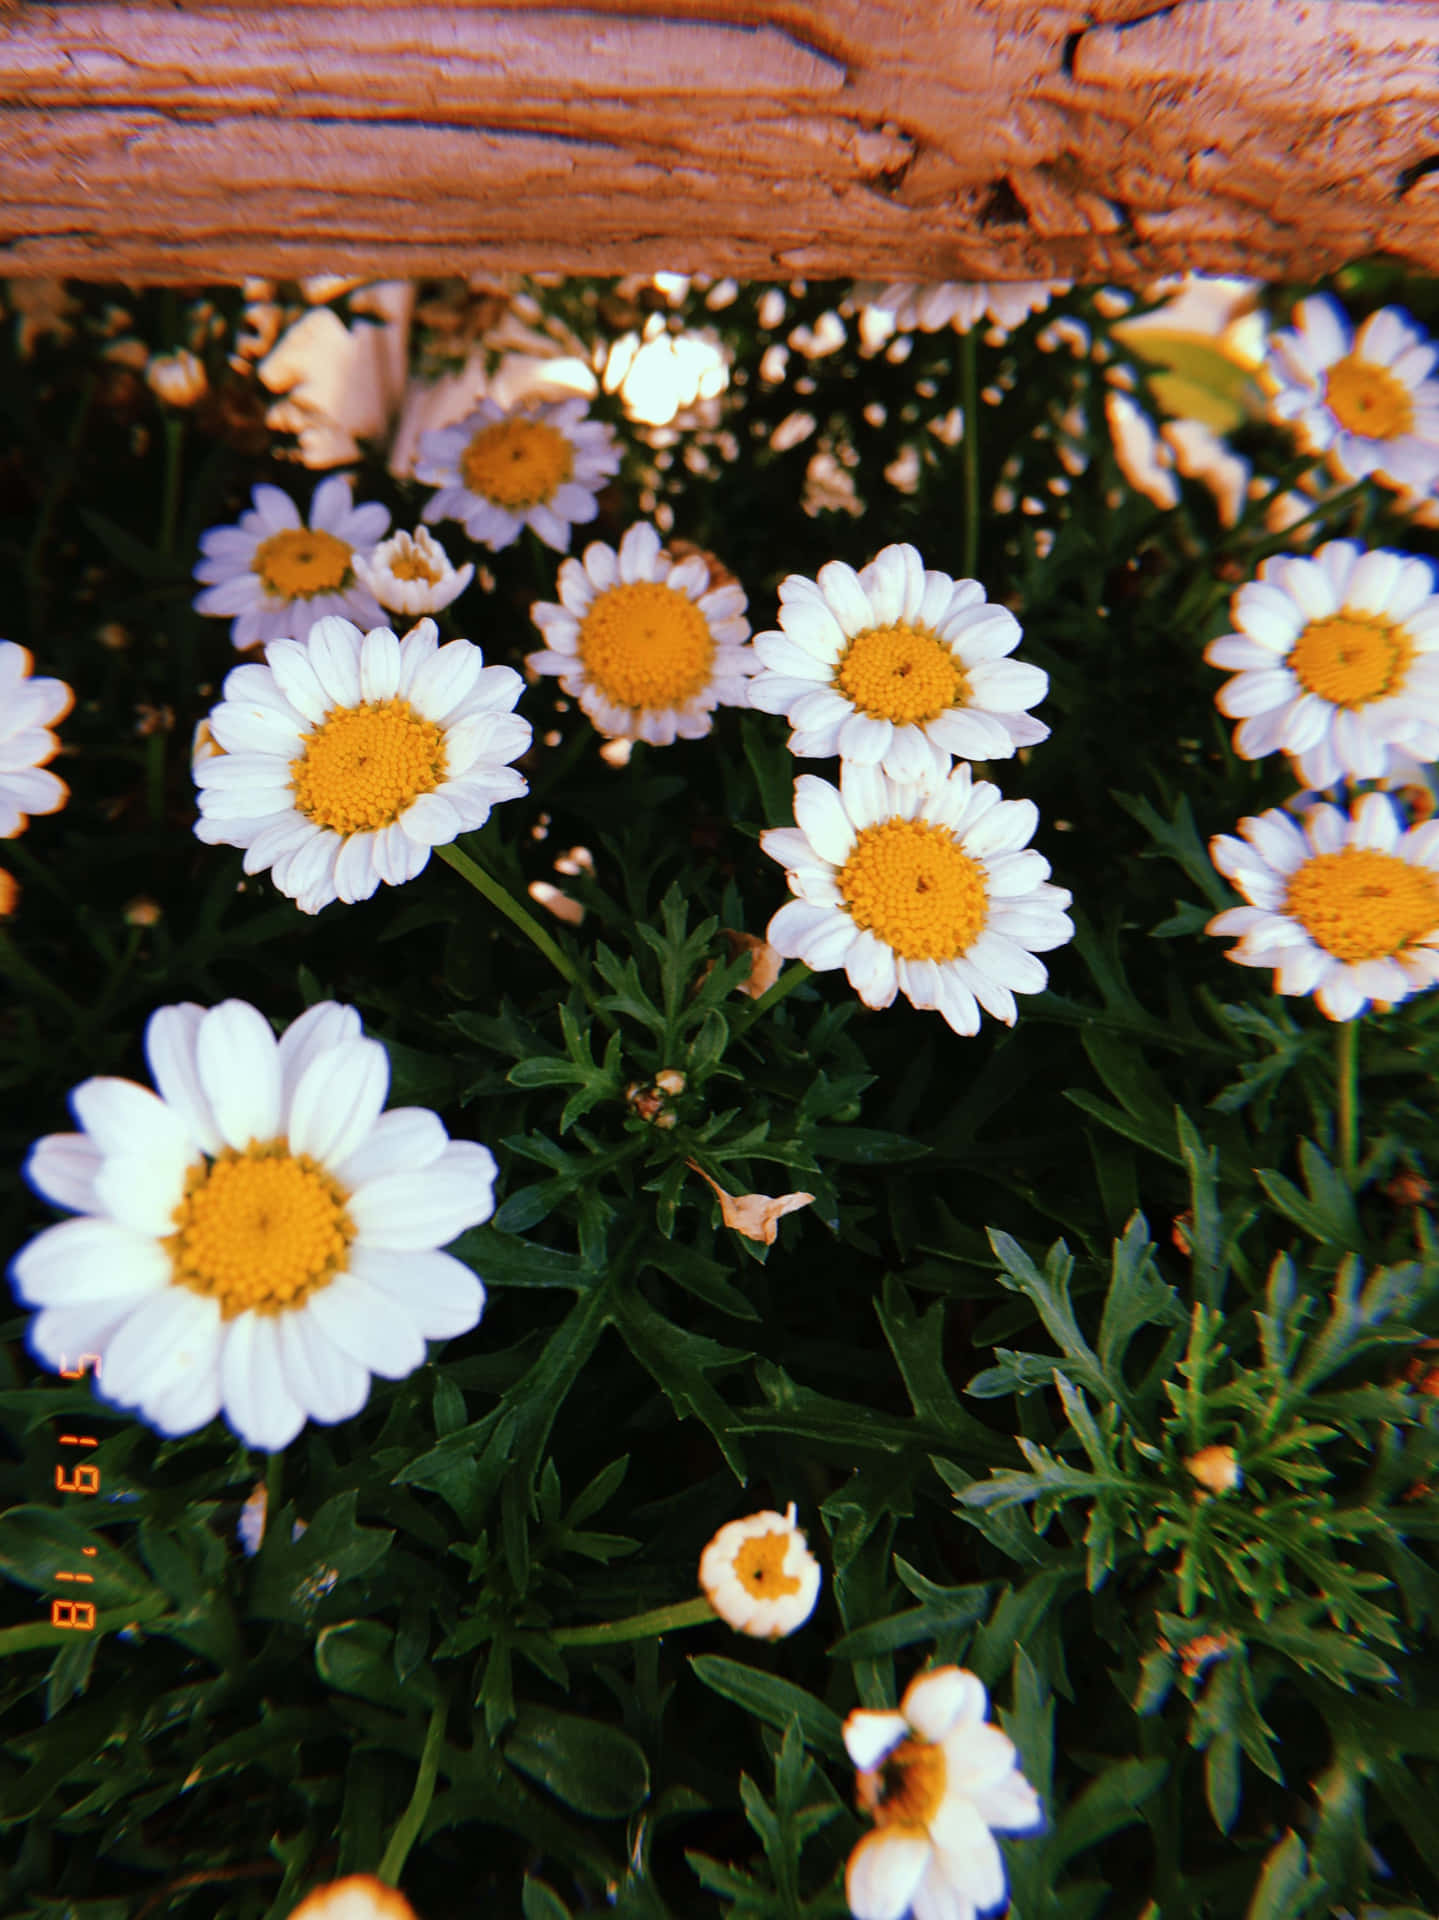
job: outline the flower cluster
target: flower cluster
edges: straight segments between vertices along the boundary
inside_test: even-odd
[[[809,774],[795,781],[795,828],[769,828],[761,847],[784,866],[794,898],[772,921],[766,938],[778,952],[820,970],[842,967],[865,1005],[882,1010],[902,991],[915,1007],[937,1010],[956,1034],[976,1034],[982,1009],[1009,1025],[1016,1021],[1015,993],[1043,991],[1048,974],[1036,955],[1072,938],[1069,892],[1049,883],[1049,862],[1028,846],[1039,821],[1034,803],[1005,801],[993,783],[974,778],[969,761],[1005,758],[1048,737],[1049,728],[1028,712],[1047,692],[1047,674],[1012,657],[1022,632],[1012,612],[988,602],[979,583],[928,570],[912,545],[888,546],[861,572],[832,561],[813,580],[791,575],[780,586],[780,630],[759,634],[753,645],[764,667],[749,687],[751,705],[789,718],[791,751],[801,757],[840,756],[840,787]]]

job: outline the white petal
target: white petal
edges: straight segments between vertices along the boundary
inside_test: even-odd
[[[47,1228],[25,1245],[15,1257],[10,1270],[13,1288],[22,1300],[32,1306],[65,1305],[136,1298],[170,1285],[170,1261],[154,1238],[103,1219],[80,1217]]]
[[[208,1011],[200,1024],[196,1040],[196,1060],[200,1082],[221,1136],[230,1147],[243,1150],[253,1141],[269,1141],[281,1132],[281,1075],[277,1043],[268,1022],[252,1005],[233,998]]]
[[[93,1184],[104,1160],[100,1148],[83,1133],[47,1135],[34,1144],[24,1169],[25,1177],[36,1191],[53,1204],[76,1212],[94,1214],[100,1212]]]
[[[311,1296],[305,1309],[320,1330],[353,1361],[388,1379],[403,1378],[425,1362],[425,1345],[413,1316],[388,1294],[353,1272],[344,1272]]]
[[[272,1317],[245,1311],[227,1325],[220,1355],[220,1377],[223,1406],[227,1420],[248,1446],[277,1452],[293,1440],[305,1424],[305,1412],[290,1392],[281,1363],[277,1331]]]
[[[849,856],[855,842],[855,831],[840,794],[832,785],[816,776],[803,774],[795,782],[794,802],[796,823],[817,853],[835,866],[842,866]]]
[[[356,707],[361,701],[360,654],[363,638],[359,629],[347,620],[329,616],[312,624],[307,644],[308,662],[332,706]]]
[[[387,1050],[377,1041],[354,1038],[312,1060],[298,1084],[289,1107],[287,1134],[291,1152],[309,1154],[331,1170],[359,1149],[375,1125],[388,1095],[390,1068]]]
[[[496,1165],[487,1150],[475,1143],[451,1143],[437,1161],[422,1170],[383,1174],[367,1182],[352,1194],[348,1209],[364,1244],[398,1250],[440,1248],[468,1228],[482,1223],[492,1214]],[[458,1146],[469,1150],[463,1155],[455,1153]]]
[[[877,1767],[882,1759],[910,1735],[910,1724],[901,1712],[854,1709],[844,1721],[843,1738],[851,1761],[858,1770],[868,1771]]]
[[[398,693],[401,667],[400,644],[395,635],[386,628],[374,628],[365,635],[362,643],[359,666],[361,699],[366,702],[388,700]]]
[[[327,1425],[354,1416],[368,1401],[370,1372],[334,1344],[306,1308],[276,1316],[276,1339],[280,1368],[291,1399],[312,1418]]]
[[[416,1171],[438,1160],[449,1144],[448,1134],[438,1116],[426,1108],[395,1108],[378,1115],[366,1138],[345,1158],[331,1168],[338,1181],[351,1191],[384,1174]]]
[[[479,1278],[460,1260],[442,1251],[396,1252],[358,1244],[351,1252],[350,1270],[401,1304],[426,1339],[450,1339],[472,1330],[481,1320],[485,1303],[485,1290]]]
[[[123,1154],[152,1153],[168,1162],[193,1158],[197,1146],[183,1113],[171,1107],[150,1090],[120,1078],[96,1077],[82,1083],[71,1093],[71,1106],[82,1127],[107,1158]]]
[[[846,1899],[854,1920],[901,1920],[909,1912],[917,1889],[932,1859],[932,1847],[926,1835],[913,1829],[895,1826],[866,1832],[850,1856],[846,1873]]]
[[[193,1138],[204,1151],[213,1156],[219,1152],[224,1144],[200,1081],[196,1055],[196,1042],[206,1009],[192,1002],[159,1008],[148,1021],[145,1036],[146,1059],[156,1085],[168,1106],[183,1116]]]

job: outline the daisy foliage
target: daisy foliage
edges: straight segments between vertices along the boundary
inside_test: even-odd
[[[1202,284],[1150,361],[1121,316],[1171,303],[1172,283],[1113,288],[1031,282],[925,283],[924,273],[1068,273],[1080,242],[1022,227],[1004,183],[951,181],[928,150],[865,211],[892,239],[891,285],[818,276],[818,241],[791,250],[784,207],[733,242],[796,262],[772,285],[705,269],[702,203],[686,271],[569,278],[469,259],[406,286],[349,251],[338,274],[210,287],[0,282],[0,1123],[9,1302],[0,1348],[0,1820],[19,1835],[0,1875],[4,1915],[315,1920],[797,1920],[1141,1920],[1439,1914],[1432,1706],[1439,1524],[1439,541],[1438,289],[1404,265],[1424,182],[1401,198],[1394,251],[1306,285]],[[653,51],[630,31],[609,62],[620,119],[657,98]],[[549,125],[524,137],[572,170],[576,248],[616,242]],[[1241,474],[1218,511],[1190,429],[1203,424]],[[856,133],[861,171],[902,166],[905,141],[876,122]],[[309,351],[305,432],[295,445],[275,399]],[[407,133],[462,157],[511,134],[445,126]],[[479,198],[464,214],[499,246],[529,215]],[[1122,399],[1149,436],[1117,461],[1107,420]],[[760,175],[780,149],[750,116]]]

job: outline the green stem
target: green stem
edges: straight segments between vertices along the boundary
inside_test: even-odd
[[[708,1599],[702,1595],[693,1599],[613,1621],[582,1627],[557,1630],[550,1635],[551,1642],[563,1646],[606,1645],[658,1636],[663,1633],[708,1623],[718,1618]]]
[[[813,977],[812,970],[802,962],[797,962],[784,970],[775,984],[751,1004],[748,1010],[739,1012],[729,1022],[732,1034],[738,1035],[748,1029],[751,1024],[781,1002],[791,993]]]
[[[1341,1170],[1347,1182],[1352,1186],[1357,1165],[1358,1129],[1357,1077],[1359,1016],[1339,1023],[1336,1040],[1337,1129]]]
[[[979,488],[977,341],[975,332],[972,328],[960,336],[958,358],[960,405],[963,423],[961,452],[962,457],[964,512],[963,531],[962,574],[964,578],[974,579],[978,562],[980,511]]]
[[[159,551],[167,556],[173,552],[179,503],[184,427],[183,414],[167,411],[164,422],[165,436],[165,467],[159,540]]]
[[[282,1498],[283,1466],[284,1457],[283,1452],[278,1451],[267,1454],[265,1480],[266,1488],[266,1505],[265,1518],[267,1528],[277,1522]]]
[[[389,1886],[397,1888],[408,1854],[420,1832],[432,1802],[438,1771],[438,1763],[448,1709],[448,1690],[442,1684],[439,1697],[432,1710],[411,1798],[393,1833],[377,1870],[377,1877]]]
[[[614,1029],[615,1022],[611,1014],[597,1005],[589,986],[578,969],[541,925],[519,904],[501,884],[454,844],[436,847],[435,852],[485,898],[519,928],[564,979],[581,992],[594,1013],[607,1027]]]

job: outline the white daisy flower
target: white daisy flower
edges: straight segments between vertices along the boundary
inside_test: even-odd
[[[1339,302],[1326,294],[1300,300],[1293,313],[1294,329],[1271,334],[1264,369],[1272,416],[1293,424],[1305,449],[1326,455],[1335,472],[1351,480],[1371,476],[1395,488],[1409,486],[1428,491],[1439,472],[1439,381],[1428,378],[1439,350],[1399,308],[1384,308],[1367,317],[1355,334]]]
[[[926,1671],[910,1682],[898,1711],[854,1710],[844,1722],[844,1743],[857,1770],[856,1803],[876,1822],[850,1855],[846,1877],[847,1904],[857,1920],[965,1920],[1002,1906],[1008,1891],[1003,1859],[993,1834],[1032,1832],[1044,1822],[1040,1799],[1020,1770],[1016,1749],[1005,1733],[987,1722],[988,1697],[979,1677],[965,1669],[949,1665]]]
[[[891,545],[858,573],[839,560],[821,567],[816,580],[792,574],[779,584],[781,630],[757,634],[753,649],[765,668],[749,685],[749,703],[763,711],[786,715],[794,728],[788,745],[800,758],[840,755],[845,762],[879,766],[895,781],[944,777],[953,755],[972,760],[1003,758],[1047,738],[1051,729],[1025,711],[1048,693],[1045,671],[1008,658],[1023,636],[1018,622],[1008,609],[987,602],[982,585],[925,569],[919,552],[911,545]]]
[[[436,613],[453,603],[474,578],[475,566],[469,562],[456,570],[442,545],[422,526],[412,534],[400,530],[379,544],[369,556],[355,555],[355,575],[384,608],[411,616]]]
[[[206,843],[244,847],[247,874],[270,869],[274,884],[308,914],[335,900],[369,899],[380,883],[399,886],[422,872],[433,848],[483,825],[494,803],[526,794],[528,782],[507,763],[526,751],[533,737],[529,723],[512,711],[524,685],[509,666],[484,667],[482,649],[463,639],[438,647],[435,622],[423,619],[402,641],[380,626],[363,635],[349,621],[329,617],[312,627],[308,641],[273,640],[265,648],[265,664],[239,665],[226,677],[223,700],[208,717],[220,754],[193,763],[201,812],[194,831]]]
[[[789,1635],[808,1620],[815,1607],[821,1583],[821,1567],[809,1551],[805,1535],[796,1525],[796,1507],[792,1501],[783,1515],[768,1510],[728,1523],[716,1533],[704,1550],[699,1565],[698,1582],[716,1613],[737,1632],[772,1640]]]
[[[1071,283],[1027,282],[1003,283],[859,283],[853,292],[854,301],[892,315],[896,332],[937,331],[948,325],[958,332],[967,332],[985,319],[1008,331],[1020,325],[1026,318],[1047,308],[1052,297],[1068,292]]]
[[[625,531],[617,551],[598,541],[586,547],[582,562],[568,557],[558,570],[560,604],[539,602],[530,611],[548,644],[546,650],[527,656],[526,665],[539,674],[553,674],[602,734],[661,746],[708,734],[719,705],[745,706],[748,678],[759,666],[749,645],[745,592],[733,579],[713,585],[710,564],[699,552],[677,560],[666,554],[654,526],[640,521]]]
[[[1042,992],[1048,973],[1036,956],[1072,939],[1071,892],[1048,883],[1049,862],[1027,845],[1038,823],[1038,810],[1030,800],[1006,801],[963,762],[943,777],[898,784],[872,768],[845,763],[839,790],[813,775],[795,781],[796,828],[769,829],[760,835],[762,849],[785,866],[794,898],[775,915],[765,937],[778,952],[820,971],[842,967],[865,1005],[885,1009],[901,990],[916,1008],[938,1010],[953,1030],[965,1036],[979,1031],[980,1007],[1009,1026],[1016,1022],[1015,992]]]
[[[605,482],[619,470],[620,454],[610,427],[587,419],[588,401],[578,398],[546,403],[531,400],[509,410],[486,398],[459,424],[425,433],[414,471],[418,480],[440,489],[422,511],[426,524],[448,518],[461,521],[472,540],[498,551],[510,545],[526,524],[550,547],[562,553],[568,550],[572,525],[596,518],[596,497]]]
[[[1275,969],[1274,990],[1287,996],[1313,993],[1322,1012],[1335,1022],[1351,1020],[1373,1000],[1394,1004],[1439,982],[1439,820],[1405,830],[1389,797],[1373,791],[1360,798],[1349,813],[1326,803],[1308,809],[1301,823],[1277,807],[1239,822],[1240,839],[1220,834],[1210,841],[1211,860],[1251,904],[1225,910],[1207,922],[1207,932],[1241,936],[1226,957],[1242,965]]]
[[[437,1115],[415,1107],[384,1112],[390,1062],[382,1044],[363,1037],[357,1011],[328,1001],[312,1007],[277,1040],[267,1020],[250,1004],[231,999],[210,1010],[191,1004],[163,1007],[148,1022],[144,1047],[157,1092],[118,1077],[89,1078],[70,1097],[82,1132],[41,1138],[27,1161],[26,1177],[45,1199],[80,1216],[41,1231],[14,1258],[10,1279],[19,1299],[38,1310],[27,1332],[31,1354],[53,1369],[78,1350],[98,1355],[96,1392],[169,1436],[193,1432],[221,1413],[245,1444],[274,1451],[290,1443],[309,1419],[332,1425],[364,1406],[372,1374],[399,1380],[426,1362],[426,1343],[467,1333],[481,1319],[485,1289],[465,1265],[439,1248],[492,1213],[495,1160],[479,1143],[449,1140]]]
[[[69,792],[66,782],[47,770],[45,765],[59,750],[60,742],[50,728],[66,717],[74,705],[74,693],[67,683],[54,678],[31,678],[34,658],[26,647],[0,640],[0,838],[13,839],[25,830],[29,816],[54,813],[64,806]]]
[[[354,507],[349,476],[331,475],[315,486],[307,527],[291,497],[276,486],[258,484],[252,490],[253,506],[235,525],[209,529],[201,538],[202,559],[193,570],[195,579],[209,583],[193,602],[200,614],[234,617],[231,633],[233,645],[242,649],[273,639],[306,632],[315,621],[329,614],[350,618],[366,629],[381,622],[381,609],[368,588],[356,577],[355,555],[368,554],[390,526],[388,509],[376,502]]]
[[[1366,551],[1355,542],[1334,541],[1317,548],[1313,557],[1276,556],[1261,563],[1258,580],[1241,587],[1231,605],[1238,632],[1214,640],[1204,651],[1207,662],[1239,671],[1214,697],[1221,713],[1241,721],[1234,734],[1235,752],[1252,760],[1279,749],[1290,754],[1308,787],[1324,790],[1345,775],[1364,780],[1388,775],[1401,749],[1419,760],[1439,759],[1439,604],[1430,563],[1387,550]]]

